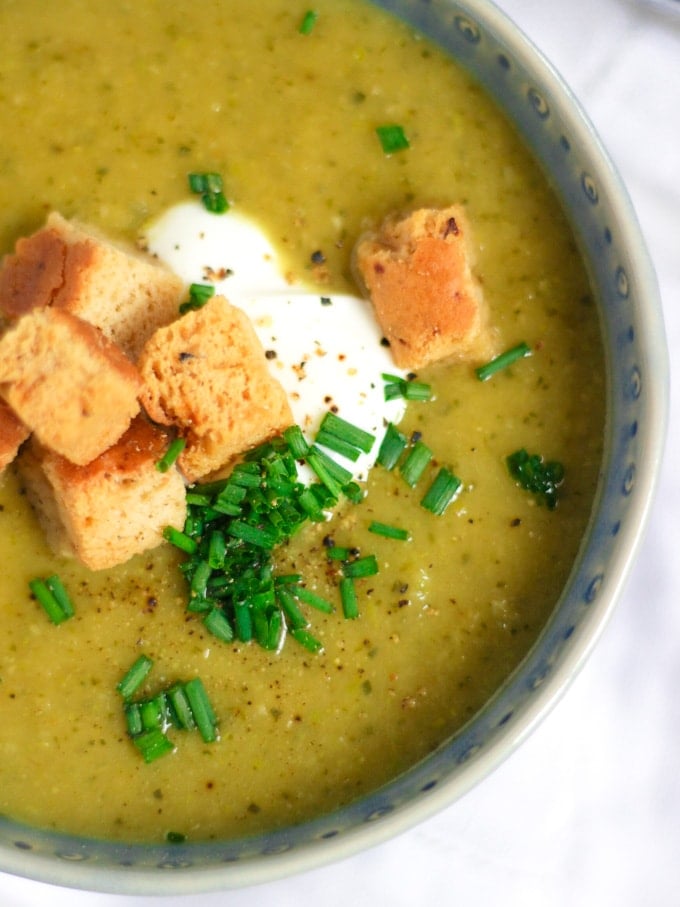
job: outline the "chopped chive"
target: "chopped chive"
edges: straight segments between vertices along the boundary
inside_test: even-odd
[[[412,488],[416,485],[433,456],[432,451],[421,439],[414,444],[400,468],[401,475],[405,482]]]
[[[353,462],[357,460],[360,455],[361,451],[356,447],[347,441],[327,431],[322,426],[315,437],[315,443],[343,456]]]
[[[215,528],[210,535],[208,557],[208,564],[212,570],[222,569],[224,567],[226,551],[226,539],[223,531]]]
[[[279,649],[285,639],[286,627],[281,611],[277,610],[270,615],[267,633],[266,646],[267,649],[275,651]]]
[[[456,496],[462,484],[460,479],[444,467],[442,467],[428,489],[421,501],[423,507],[436,515],[442,515],[450,503]]]
[[[299,27],[299,33],[305,35],[309,35],[312,31],[318,19],[319,13],[313,10],[309,10],[305,12]]]
[[[370,453],[375,441],[375,436],[368,432],[342,418],[332,411],[328,411],[324,416],[319,428],[345,441],[365,453]]]
[[[287,624],[291,630],[299,629],[307,627],[309,623],[296,602],[294,596],[282,586],[277,592],[277,598],[285,616]]]
[[[502,353],[487,363],[475,369],[475,373],[480,381],[485,381],[499,371],[504,369],[518,360],[531,355],[531,348],[524,342],[522,342]]]
[[[544,462],[543,457],[538,454],[530,454],[523,448],[506,457],[507,467],[512,477],[526,490],[535,494],[539,502],[545,503],[549,510],[554,510],[558,502],[558,490],[564,480],[565,470],[563,465],[557,461]]]
[[[290,632],[292,637],[305,648],[309,651],[315,654],[319,654],[324,651],[324,647],[322,643],[307,630],[303,628],[293,628]]]
[[[129,700],[139,688],[150,671],[153,665],[152,659],[142,653],[135,661],[117,685],[117,689],[121,695],[125,700]]]
[[[160,728],[156,728],[144,731],[133,738],[133,741],[142,754],[144,760],[147,764],[153,762],[158,758],[174,750],[173,744]]]
[[[412,378],[404,378],[383,372],[382,377],[385,382],[384,391],[384,399],[387,401],[394,399],[401,398],[411,401],[429,401],[432,397],[432,388],[430,384],[417,381]]]
[[[254,631],[252,610],[246,602],[236,602],[234,605],[234,620],[236,635],[240,642],[249,642],[252,640]]]
[[[307,455],[305,459],[306,463],[312,470],[323,485],[332,496],[334,503],[336,503],[342,491],[343,482],[334,477],[326,462],[330,458],[323,456],[321,451],[312,448]]]
[[[194,729],[196,725],[188,698],[184,689],[184,685],[180,683],[175,683],[166,693],[168,700],[173,711],[178,725],[181,729]]]
[[[190,705],[194,721],[205,743],[214,742],[217,738],[216,728],[217,720],[205,688],[200,678],[196,678],[184,684],[184,691]]]
[[[408,442],[406,436],[399,431],[393,423],[389,423],[379,449],[377,457],[377,462],[388,470],[392,470],[395,467],[406,447]]]
[[[201,197],[205,209],[211,213],[222,214],[226,212],[229,208],[229,204],[224,193],[220,192],[210,193],[212,192],[206,192]]]
[[[192,283],[189,288],[189,299],[178,307],[180,314],[185,314],[186,312],[196,310],[202,308],[215,293],[215,285],[207,284]]]
[[[301,429],[298,425],[292,425],[283,432],[283,436],[293,456],[297,459],[303,459],[309,451],[309,446],[305,438]]]
[[[344,617],[347,619],[356,619],[359,615],[358,602],[355,584],[353,578],[345,576],[339,581],[339,586],[341,601]]]
[[[197,550],[198,546],[196,541],[189,536],[172,526],[166,526],[163,531],[163,537],[174,546],[190,555],[194,554]]]
[[[127,730],[129,736],[134,737],[143,732],[144,728],[141,716],[141,711],[139,703],[127,702],[124,708],[124,712]]]
[[[29,582],[29,588],[36,599],[43,608],[51,622],[57,625],[63,622],[66,618],[63,610],[43,579],[34,579]]]
[[[140,716],[144,730],[152,730],[156,728],[165,731],[166,727],[164,694],[162,693],[154,697],[139,703],[140,707]]]
[[[351,553],[350,548],[345,546],[329,545],[326,549],[326,555],[328,559],[344,561],[348,559]]]
[[[410,535],[407,530],[377,521],[372,521],[368,527],[369,531],[375,534],[386,538],[405,541],[409,539]]]
[[[410,148],[410,144],[402,126],[397,124],[389,124],[377,127],[376,130],[382,149],[386,155]]]
[[[61,609],[65,619],[68,619],[74,615],[75,611],[69,595],[59,576],[54,574],[45,579],[45,584]]]
[[[324,613],[331,614],[334,609],[332,604],[322,597],[313,592],[306,587],[301,585],[296,585],[294,589],[295,596],[302,602]]]
[[[429,401],[432,397],[432,386],[424,382],[412,381],[405,381],[402,389],[402,393],[405,399],[411,401]]]
[[[375,575],[379,572],[378,564],[375,555],[367,555],[356,560],[343,564],[342,570],[345,578],[352,578],[354,579],[363,578]]]
[[[329,475],[341,488],[353,479],[351,471],[347,469],[313,444],[307,459],[309,464],[309,456],[313,454],[315,456],[317,463],[320,461]]]
[[[183,438],[175,438],[170,444],[162,458],[156,462],[156,469],[160,472],[165,473],[173,466],[184,449],[187,441]]]
[[[266,549],[272,549],[276,543],[276,539],[273,533],[261,527],[255,526],[247,522],[234,520],[230,525],[228,531],[230,535],[248,543]]]
[[[195,570],[190,582],[190,589],[193,597],[204,598],[212,570],[210,563],[206,560],[201,560]]]
[[[357,504],[362,501],[365,493],[361,486],[356,482],[352,481],[342,486],[342,492],[352,503]]]
[[[219,174],[210,172],[197,172],[188,174],[188,182],[190,191],[200,196],[205,209],[213,213],[221,214],[228,210],[229,204],[223,191],[223,183],[222,178]]]
[[[214,607],[203,617],[203,622],[207,630],[215,637],[226,643],[231,643],[234,638],[234,631],[229,621],[224,612],[221,608]]]

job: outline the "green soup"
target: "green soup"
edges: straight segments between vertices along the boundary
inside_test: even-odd
[[[466,203],[477,249],[477,270],[504,348],[525,340],[535,354],[483,383],[468,364],[440,364],[418,375],[436,389],[435,401],[411,404],[401,429],[417,433],[463,479],[463,491],[440,518],[419,506],[422,489],[410,489],[395,470],[373,469],[362,504],[341,508],[330,523],[306,529],[277,555],[279,569],[300,571],[311,586],[337,603],[337,579],[327,564],[324,538],[376,554],[381,572],[358,583],[360,618],[314,614],[313,629],[325,650],[316,656],[289,640],[279,655],[246,643],[220,644],[185,607],[187,595],[176,552],[165,546],[115,569],[95,574],[49,553],[12,468],[0,478],[0,812],[31,824],[106,838],[159,841],[172,831],[193,840],[243,835],[301,821],[349,801],[395,777],[455,732],[487,701],[524,657],[551,613],[573,563],[589,516],[601,463],[605,397],[603,359],[596,306],[573,238],[548,184],[510,125],[466,73],[410,29],[360,0],[317,0],[318,19],[309,35],[298,29],[305,9],[277,0],[126,2],[99,0],[2,0],[0,76],[0,252],[40,224],[51,208],[133,239],[149,219],[187,196],[186,174],[197,169],[221,172],[232,204],[261,223],[297,277],[337,291],[351,288],[350,252],[360,230],[403,206]],[[155,660],[145,688],[149,693],[179,678],[201,677],[220,720],[220,742],[205,745],[196,733],[183,736],[174,752],[147,766],[128,738],[116,683],[142,652]],[[504,459],[519,447],[562,462],[567,472],[559,505],[551,511],[511,480]],[[31,578],[58,572],[74,598],[76,617],[55,628],[28,594]],[[383,123],[403,124],[412,147],[385,156],[374,132]],[[371,520],[408,526],[411,541],[395,542],[367,532]],[[311,267],[317,249],[326,257],[322,274]]]

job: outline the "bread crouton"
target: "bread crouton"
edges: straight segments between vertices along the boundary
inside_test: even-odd
[[[472,255],[467,219],[461,206],[451,206],[443,209],[423,208],[404,216],[392,215],[385,220],[378,231],[360,239],[354,251],[354,264],[368,292],[381,328],[389,344],[394,361],[400,367],[414,369],[443,358],[453,358],[483,361],[491,355],[493,348],[492,336],[488,326],[488,314],[481,288],[471,271]]]
[[[30,431],[18,418],[4,400],[0,399],[0,475],[14,459],[21,445],[30,436]]]
[[[118,442],[86,466],[78,466],[45,448],[33,439],[22,451],[17,461],[20,474],[25,483],[28,498],[37,513],[51,547],[58,555],[76,557],[91,570],[104,569],[123,563],[136,554],[154,548],[163,541],[163,529],[169,525],[182,529],[186,516],[186,498],[184,482],[176,468],[161,473],[155,466],[168,446],[168,436],[139,415]]]
[[[114,344],[93,326],[64,311],[43,307],[23,316],[0,339],[0,394],[18,417],[44,445],[79,465],[87,464],[119,439],[139,410],[138,394],[141,384],[137,370]]]
[[[152,258],[135,249],[116,245],[90,229],[65,219],[54,211],[41,230],[17,242],[14,254],[5,257],[0,273],[0,308],[8,318],[14,319],[37,307],[54,306],[65,310],[95,325],[134,361],[145,342],[157,328],[175,319],[185,290],[181,279]]]
[[[286,428],[293,420],[287,397],[279,382],[270,374],[263,349],[247,315],[220,296],[216,296],[200,309],[188,313],[172,324],[157,331],[145,346],[138,363],[144,386],[140,399],[150,418],[161,424],[174,426],[187,443],[178,461],[179,467],[190,482],[206,477],[226,465],[235,457]]]

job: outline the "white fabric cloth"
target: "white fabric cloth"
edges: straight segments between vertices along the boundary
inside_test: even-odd
[[[411,831],[371,851],[305,875],[242,891],[163,899],[169,907],[259,907],[296,905],[370,907],[441,904],[480,907],[676,907],[680,902],[680,563],[678,530],[680,507],[680,416],[678,400],[674,398],[667,455],[660,490],[642,552],[615,615],[590,660],[560,703],[524,745],[465,799]],[[665,14],[652,0],[499,0],[499,4],[560,70],[595,123],[629,190],[656,266],[664,302],[670,349],[680,345],[680,0],[667,0],[678,12]],[[0,903],[6,907],[153,907],[158,899],[70,892],[0,874]]]

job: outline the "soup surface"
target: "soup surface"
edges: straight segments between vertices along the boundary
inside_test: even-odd
[[[38,226],[51,208],[96,225],[113,236],[136,238],[150,219],[187,197],[186,174],[199,169],[221,172],[233,207],[255,219],[281,251],[293,276],[328,291],[352,289],[350,251],[361,230],[404,206],[465,203],[473,229],[480,276],[503,349],[525,340],[534,354],[483,383],[468,364],[437,364],[418,375],[436,390],[433,402],[411,404],[400,429],[415,432],[463,479],[463,490],[441,518],[426,512],[396,471],[372,470],[363,503],[341,509],[330,523],[309,528],[277,555],[279,570],[298,570],[310,586],[337,603],[336,579],[327,568],[324,537],[378,556],[379,575],[359,581],[359,620],[313,614],[313,630],[325,648],[316,656],[289,640],[279,655],[250,644],[221,644],[184,610],[187,596],[176,553],[166,546],[110,571],[94,573],[50,554],[11,468],[0,479],[0,811],[28,823],[123,840],[163,840],[171,831],[193,840],[246,834],[303,820],[338,806],[393,778],[455,732],[483,705],[525,655],[550,614],[569,573],[590,512],[601,461],[604,414],[604,371],[596,309],[573,237],[543,176],[503,117],[466,73],[411,30],[360,0],[317,0],[318,19],[308,35],[298,29],[306,8],[278,0],[144,2],[0,0],[0,119],[0,253]],[[145,688],[150,693],[176,680],[201,676],[220,720],[220,742],[205,745],[197,734],[183,736],[174,752],[147,766],[127,736],[116,683],[142,652],[155,660]],[[520,447],[564,463],[566,476],[558,507],[551,512],[509,478],[504,458]],[[29,596],[28,580],[57,572],[71,592],[77,615],[56,628]],[[375,135],[377,125],[403,124],[411,148],[386,156]],[[393,542],[367,532],[371,519],[409,527],[409,542]],[[321,249],[326,265],[314,270],[311,255]]]

